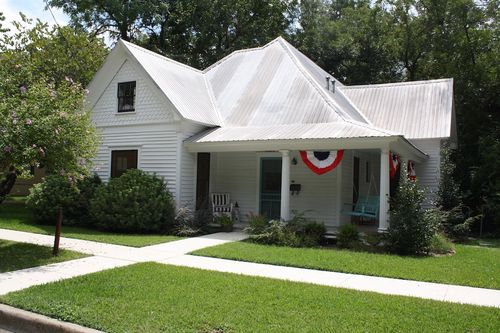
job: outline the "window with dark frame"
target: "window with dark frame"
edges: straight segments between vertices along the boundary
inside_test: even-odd
[[[138,150],[113,150],[111,154],[111,177],[113,178],[121,176],[126,170],[131,169],[136,169],[138,162]]]
[[[135,103],[136,85],[136,81],[126,82],[118,83],[118,112],[131,112],[135,111]]]

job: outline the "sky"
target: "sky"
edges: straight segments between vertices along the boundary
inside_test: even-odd
[[[5,19],[4,24],[6,28],[13,28],[11,21],[20,21],[20,17],[18,13],[22,12],[30,18],[38,18],[42,21],[47,22],[51,25],[55,23],[49,11],[45,9],[45,0],[0,0],[0,12],[3,12]],[[59,25],[66,25],[70,18],[60,10],[55,8],[52,8],[56,20]]]

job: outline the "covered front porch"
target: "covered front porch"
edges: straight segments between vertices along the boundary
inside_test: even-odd
[[[305,140],[282,142],[275,141],[255,142],[251,145],[247,142],[229,142],[214,144],[186,143],[188,150],[197,154],[197,208],[209,207],[210,193],[228,193],[234,206],[240,223],[246,223],[249,214],[261,214],[271,218],[279,218],[286,221],[291,219],[295,212],[304,213],[306,217],[324,224],[328,230],[333,232],[340,226],[347,223],[361,223],[360,229],[385,231],[390,223],[388,215],[391,180],[389,173],[389,157],[390,151],[398,153],[402,162],[409,160],[421,163],[427,157],[403,138],[381,140],[375,137],[370,140],[356,138],[349,140],[342,139],[332,140]],[[300,151],[333,151],[343,148],[344,152],[342,160],[332,171],[319,175],[311,171],[301,158]],[[378,211],[375,218],[357,217],[351,215],[357,201],[377,197]]]

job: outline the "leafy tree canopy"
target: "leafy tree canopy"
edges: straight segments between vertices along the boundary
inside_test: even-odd
[[[102,62],[107,51],[101,40],[89,38],[86,33],[68,28],[51,28],[39,21],[35,23],[23,16],[21,23],[14,23],[17,30],[14,34],[2,33],[0,40],[0,170],[10,170],[5,180],[0,183],[0,202],[10,190],[18,173],[30,166],[45,167],[48,172],[58,173],[72,177],[86,173],[96,149],[97,141],[97,134],[91,122],[89,112],[83,110],[83,102],[86,91],[83,86],[88,83]]]

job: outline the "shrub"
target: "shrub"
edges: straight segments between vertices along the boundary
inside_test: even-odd
[[[78,188],[66,177],[55,175],[47,175],[41,183],[36,184],[30,189],[30,193],[27,199],[26,204],[33,210],[35,221],[47,224],[55,224],[57,213],[59,208],[63,208],[64,224],[75,224],[74,218],[76,214],[74,205],[74,202],[78,200],[79,194]]]
[[[282,246],[299,247],[301,246],[301,239],[296,233],[286,222],[274,220],[271,220],[267,228],[262,233],[250,236],[250,240],[251,240],[257,243]]]
[[[178,236],[187,237],[191,237],[196,235],[200,233],[201,229],[196,225],[195,221],[195,217],[192,211],[187,207],[182,207],[178,210],[174,220],[174,233]]]
[[[311,247],[319,245],[321,243],[326,232],[326,228],[324,224],[316,222],[308,222],[303,225],[301,235],[302,233],[302,242],[303,246]]]
[[[230,216],[225,214],[223,214],[216,217],[216,223],[222,227],[223,231],[232,231],[233,229],[233,222]]]
[[[173,199],[162,178],[147,173],[138,169],[130,169],[118,178],[113,178],[106,184],[97,189],[95,196],[90,203],[90,213],[95,222],[95,225],[105,230],[125,232],[157,232],[164,233],[172,229],[174,222],[174,217],[175,211]]]
[[[90,200],[94,197],[97,190],[102,184],[101,178],[97,175],[92,176],[83,178],[82,180],[77,181],[76,185],[79,191],[78,197],[73,201],[72,206],[73,206],[72,211],[74,215],[75,224],[82,226],[89,226],[93,224],[93,221],[90,215]]]
[[[247,233],[252,234],[258,234],[263,233],[268,226],[268,222],[267,218],[261,215],[257,215],[252,213],[247,214],[248,220],[248,227],[244,229]]]
[[[349,248],[353,247],[357,243],[359,243],[360,237],[359,238],[359,233],[356,226],[352,224],[344,224],[339,228],[339,232],[337,234],[337,243],[339,247],[344,248]]]
[[[194,225],[202,230],[205,230],[209,224],[213,222],[213,215],[211,210],[209,209],[201,209],[194,212]]]
[[[446,254],[453,253],[454,251],[454,247],[452,242],[447,239],[445,235],[438,233],[437,233],[432,237],[430,245],[430,252],[434,253],[435,254]]]
[[[259,243],[272,245],[298,247],[302,246],[311,247],[316,246],[320,244],[326,231],[324,224],[311,221],[304,217],[304,213],[295,213],[293,218],[287,222],[273,220],[268,222],[265,217],[259,215],[249,214],[249,226],[245,230],[251,235],[249,240]]]
[[[390,225],[388,231],[388,235],[389,247],[391,251],[401,254],[415,254],[428,253],[432,238],[436,233],[438,225],[435,218],[426,214],[421,206],[424,199],[424,192],[419,187],[418,182],[409,181],[405,175],[403,175],[396,193],[391,204],[390,217]],[[406,166],[402,166],[401,170],[406,170]]]
[[[458,184],[455,179],[455,171],[456,167],[451,155],[452,155],[452,151],[448,144],[444,144],[441,150],[440,177],[437,195],[437,206],[447,211],[457,206],[461,203],[460,189]]]

